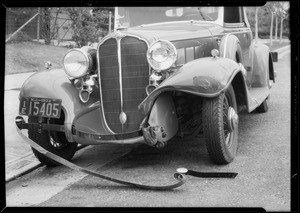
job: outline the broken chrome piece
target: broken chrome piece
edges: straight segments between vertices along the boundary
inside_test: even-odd
[[[154,132],[152,127],[150,126],[149,126],[145,128],[142,128],[143,135],[146,143],[151,146],[155,146],[156,142],[157,144],[157,139]]]
[[[166,145],[166,141],[164,141],[164,138],[166,138],[167,134],[164,128],[163,127],[155,126],[147,126],[149,127],[142,128],[143,135],[145,139],[146,143],[152,146],[154,146],[158,148],[162,148]]]
[[[194,176],[194,177],[205,178],[235,178],[238,174],[239,173],[227,172],[199,172],[191,170],[189,170],[185,168],[178,168],[176,171],[180,174]]]
[[[177,170],[176,171],[181,174],[186,174],[188,171],[188,169],[184,168],[177,168]]]
[[[160,142],[158,141],[155,146],[156,148],[160,149],[165,147],[167,143],[167,141],[164,142]]]

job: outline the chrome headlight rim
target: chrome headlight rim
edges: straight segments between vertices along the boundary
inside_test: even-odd
[[[170,41],[166,40],[157,40],[150,45],[147,51],[147,60],[150,66],[155,70],[159,72],[170,69],[175,63],[177,59],[177,50],[176,48]],[[170,48],[171,52],[171,54],[169,54],[166,60],[161,62],[155,61],[152,56],[152,52],[156,49],[152,49],[156,46],[154,45],[159,45],[159,43],[162,47],[164,45]],[[169,61],[166,61],[167,60]]]
[[[64,55],[63,62],[64,72],[65,70],[66,74],[73,78],[80,78],[86,75],[92,66],[93,66],[92,61],[92,56],[87,52],[80,48],[74,48],[70,50]],[[73,71],[68,69],[66,66],[65,60],[68,55],[72,53],[73,52],[77,52],[81,53],[84,57],[86,62],[87,63],[85,68],[80,72],[76,75],[77,74]]]

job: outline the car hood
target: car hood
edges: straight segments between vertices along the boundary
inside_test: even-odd
[[[151,44],[153,42],[157,40],[164,40],[175,41],[186,40],[204,37],[209,37],[210,38],[215,35],[221,33],[221,26],[213,23],[194,22],[190,21],[183,22],[169,23],[159,24],[147,25],[131,28],[121,30],[121,32],[127,35],[133,35],[137,36],[146,40]]]

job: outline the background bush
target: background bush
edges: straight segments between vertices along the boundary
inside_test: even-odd
[[[17,32],[11,39],[10,37],[10,40],[6,43],[15,43],[22,42],[31,41],[32,39],[29,35],[22,31]],[[11,36],[13,34],[9,34],[7,37],[7,38]]]
[[[266,7],[261,7],[258,11],[258,37],[264,39],[264,38],[268,38],[270,37],[271,19],[271,14],[270,10]],[[253,38],[255,35],[255,12],[256,8],[254,7],[246,7],[246,11],[248,20],[253,34]],[[289,18],[285,19],[284,18],[283,25],[283,34],[282,32],[283,37],[289,37],[290,33],[289,24]],[[273,19],[273,38],[275,34],[276,21],[276,17],[274,14]],[[280,19],[278,16],[278,26],[277,24],[278,30],[277,28],[278,37],[279,39],[280,33]]]
[[[111,11],[114,9],[109,7],[87,8],[70,7],[65,9],[69,17],[72,21],[71,28],[73,32],[72,38],[79,47],[87,45],[91,42],[91,43],[98,42],[100,37],[101,38],[108,34],[109,28],[108,24],[109,22],[109,11]],[[112,18],[113,21],[113,15]]]

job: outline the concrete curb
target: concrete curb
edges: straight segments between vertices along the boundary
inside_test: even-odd
[[[275,51],[279,54],[277,55],[284,53],[285,51],[289,51],[290,49],[290,45],[283,47],[276,50]]]
[[[285,55],[289,53],[291,49],[290,46],[290,45],[283,47],[276,50],[274,51],[278,53],[278,59],[280,59],[284,57]]]
[[[6,183],[7,183],[15,179],[32,171],[42,166],[43,165],[39,162],[33,162],[25,166],[20,168],[20,169],[14,171],[7,174],[6,175]]]
[[[23,167],[14,171],[7,173],[5,177],[7,183],[23,175],[27,174],[32,171],[44,165],[37,160],[36,162],[33,162]],[[80,145],[79,143],[77,150],[78,151],[88,146],[86,145]],[[31,156],[35,155],[33,154],[33,152]]]

